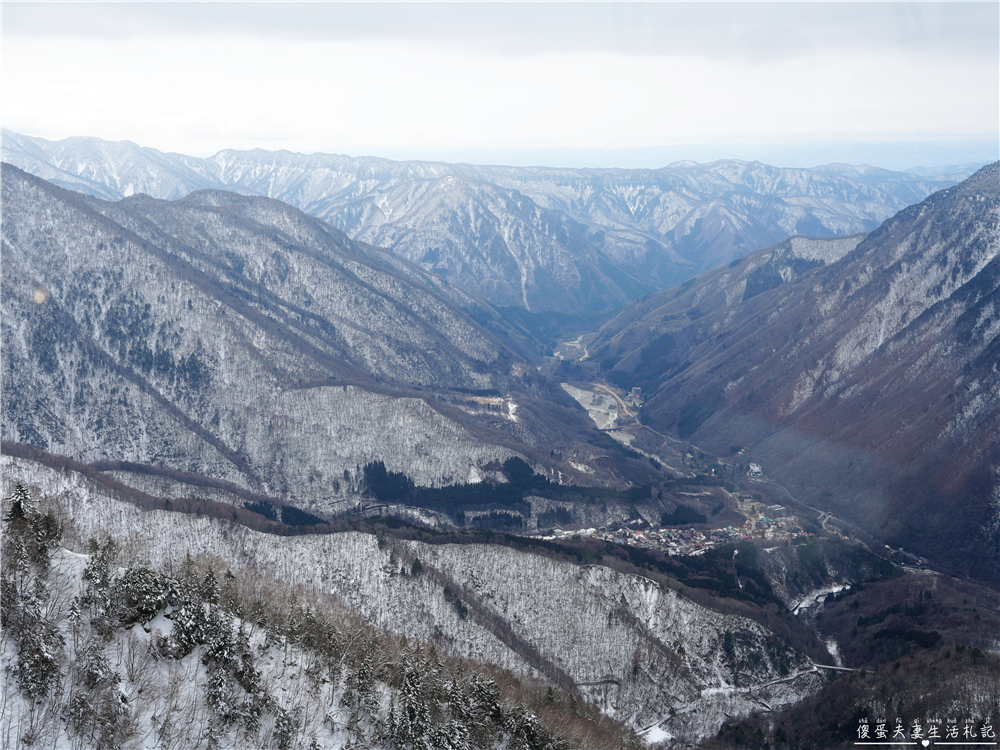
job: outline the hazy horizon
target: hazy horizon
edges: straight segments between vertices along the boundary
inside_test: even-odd
[[[255,148],[519,166],[656,168],[684,159],[702,162],[734,158],[802,168],[836,162],[900,169],[996,160],[1000,135],[1000,5],[993,3],[285,3],[7,3],[3,15],[3,126],[18,133],[54,140],[86,135],[202,157],[227,149]]]
[[[421,161],[529,168],[602,169],[660,169],[683,160],[704,164],[723,160],[754,161],[781,168],[809,168],[840,163],[856,166],[866,165],[896,171],[986,164],[997,160],[996,154],[990,155],[993,143],[975,142],[952,144],[916,143],[886,144],[801,144],[795,147],[762,145],[730,148],[695,144],[612,150],[588,149],[475,149],[455,150],[413,149],[409,150],[380,147],[360,148],[350,152],[335,149],[302,151],[257,147],[267,151],[287,151],[304,155],[333,154],[357,158],[371,157],[397,161]],[[176,153],[197,158],[210,158],[227,149],[200,153],[177,152],[129,139],[104,139],[100,135],[84,134],[54,139],[4,128],[4,132],[56,142],[76,137],[126,142],[165,153]],[[230,150],[251,150],[256,147],[250,147]]]

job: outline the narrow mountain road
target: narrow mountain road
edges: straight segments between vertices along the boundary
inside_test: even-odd
[[[674,713],[665,716],[638,731],[639,735],[647,732],[676,716],[703,710],[703,701],[714,695],[731,695],[742,694],[748,699],[765,707],[769,712],[773,709],[753,694],[765,688],[784,683],[790,683],[806,675],[817,674],[822,670],[830,670],[850,672],[854,669],[812,663],[806,668],[800,669],[787,676],[756,685],[745,687],[732,687],[726,686],[703,689],[698,699],[674,709]]]

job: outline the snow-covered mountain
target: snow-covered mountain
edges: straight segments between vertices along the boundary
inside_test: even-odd
[[[593,429],[572,400],[451,302],[461,298],[487,315],[489,307],[389,252],[355,243],[333,227],[274,200],[206,190],[171,203],[137,195],[114,204],[59,188],[10,166],[3,169],[3,438],[86,463],[111,460],[183,472],[215,482],[203,492],[217,500],[242,503],[231,491],[262,493],[326,515],[357,494],[361,467],[375,460],[425,486],[474,481],[512,455],[548,458],[552,448],[572,444],[574,432]],[[183,484],[164,494],[190,496],[192,488]]]
[[[387,480],[429,488],[508,484],[523,504],[533,481],[602,485],[616,500],[580,493],[589,520],[618,512],[622,521],[663,501],[650,481],[673,482],[655,457],[631,451],[599,433],[561,387],[541,373],[494,307],[433,268],[461,257],[470,278],[505,279],[495,263],[518,241],[515,291],[524,306],[545,293],[565,306],[586,287],[564,283],[583,267],[601,270],[592,280],[597,299],[625,298],[622,267],[652,277],[650,227],[687,199],[698,217],[661,256],[690,271],[699,256],[729,261],[712,272],[629,305],[585,344],[589,357],[574,365],[641,388],[640,420],[661,440],[690,439],[722,460],[700,454],[706,482],[744,481],[731,466],[754,460],[801,499],[894,543],[983,578],[995,573],[998,557],[997,476],[1000,164],[869,227],[895,184],[903,204],[932,183],[839,164],[816,170],[776,170],[756,164],[672,165],[653,188],[642,171],[508,169],[371,160],[363,177],[348,158],[228,151],[203,161],[86,139],[66,143],[57,165],[40,143],[19,136],[23,154],[73,191],[4,164],[2,176],[2,492],[21,480],[74,530],[66,545],[83,554],[90,539],[116,538],[140,566],[170,571],[203,552],[224,569],[263,572],[305,596],[317,591],[370,626],[458,659],[470,658],[567,691],[637,730],[676,746],[723,741],[719,727],[759,710],[772,717],[838,692],[815,662],[850,653],[860,669],[842,681],[872,694],[862,664],[885,685],[895,656],[858,656],[889,640],[891,651],[945,636],[949,647],[995,651],[995,599],[974,634],[956,612],[964,591],[938,602],[946,576],[915,575],[892,606],[880,601],[898,573],[891,563],[835,536],[836,565],[813,539],[742,540],[739,560],[760,554],[746,578],[729,546],[675,558],[586,534],[561,541],[445,533],[382,517],[291,529],[296,512],[305,527],[357,503],[375,461]],[[288,639],[283,650],[259,637],[254,644],[267,668],[272,722],[296,708],[280,688],[306,689],[290,660],[313,659]],[[305,700],[299,735],[323,737],[333,747],[353,734],[315,714],[320,701],[351,713],[335,686],[321,685]],[[402,677],[387,675],[368,729],[397,715]],[[794,611],[804,602],[834,622],[829,654]],[[123,661],[156,641],[146,632],[111,635]],[[397,253],[366,244],[332,225],[350,219],[358,234],[385,232]],[[780,228],[778,244],[732,258],[741,240],[762,244],[768,226]],[[515,723],[490,729],[491,742],[510,748],[522,711]],[[45,611],[69,634],[69,596]],[[85,683],[88,657],[81,649],[65,684]],[[927,657],[943,667],[952,655],[916,651],[897,676]],[[16,727],[42,713],[21,692]],[[861,580],[870,587],[850,605],[836,599]],[[60,553],[78,586],[85,560]],[[826,231],[814,231],[794,217],[822,215]],[[407,237],[432,255],[406,260]],[[145,195],[161,180],[175,200]],[[176,668],[207,680],[194,658]],[[260,194],[281,193],[315,215]],[[462,238],[453,245],[427,245],[431,236]],[[43,720],[57,728],[66,717],[50,711]],[[861,695],[850,709],[882,704]],[[451,716],[451,699],[437,701],[442,716]],[[991,653],[979,672],[998,669]],[[15,725],[6,712],[0,733]]]
[[[1000,564],[997,506],[998,491],[997,425],[1000,421],[1000,355],[1000,230],[998,226],[1000,168],[995,162],[963,182],[897,214],[865,238],[820,241],[796,238],[751,254],[675,290],[658,293],[624,310],[598,333],[589,348],[606,371],[618,371],[617,379],[641,386],[646,401],[644,418],[657,430],[671,430],[723,456],[745,448],[739,460],[756,461],[797,496],[846,517],[898,546],[923,550],[960,569],[993,576]]]
[[[653,737],[691,743],[713,735],[726,719],[742,717],[764,704],[777,708],[817,692],[826,680],[809,659],[750,617],[710,610],[649,579],[598,565],[587,566],[496,545],[437,545],[351,533],[285,537],[258,533],[222,520],[165,512],[144,512],[98,491],[81,475],[50,470],[35,463],[4,457],[5,494],[16,477],[63,516],[73,531],[66,544],[80,551],[87,539],[133,540],[134,564],[160,570],[182,568],[186,557],[206,556],[217,565],[253,576],[257,570],[300,592],[316,591],[356,614],[359,620],[419,644],[429,644],[449,655],[498,666],[576,694],[618,720],[638,730],[659,727]]]
[[[798,736],[809,750],[839,747],[857,728],[857,715],[943,715],[960,704],[978,724],[995,722],[999,614],[993,588],[925,570],[903,573],[884,560],[835,540],[758,547],[743,542],[738,551],[755,559],[744,572],[790,593],[805,583],[810,589],[792,612],[704,595],[696,603],[646,569],[620,570],[613,564],[582,565],[551,549],[417,542],[378,524],[368,532],[287,536],[260,534],[223,519],[138,510],[79,474],[3,456],[3,655],[8,677],[0,733],[5,746],[146,747],[351,747],[360,742],[376,750],[415,746],[423,736],[430,747],[612,750],[638,747],[632,728],[655,748],[745,748],[747,735],[779,746]],[[805,620],[822,632],[826,645],[803,633]]]
[[[3,159],[56,184],[110,200],[141,193],[172,200],[198,189],[219,188],[280,199],[329,222],[356,240],[387,247],[420,266],[499,305],[518,305],[534,311],[588,312],[614,309],[651,291],[667,287],[794,234],[817,236],[846,235],[872,230],[895,212],[960,179],[963,175],[930,176],[843,165],[804,169],[781,169],[754,162],[723,161],[702,165],[687,161],[649,170],[512,168],[268,151],[223,151],[206,160],[133,145],[83,137],[54,142],[3,131]]]
[[[295,585],[252,566],[237,567],[204,549],[173,563],[132,533],[129,543],[100,531],[84,543],[63,499],[53,495],[37,500],[19,483],[4,500],[4,543],[0,560],[4,709],[0,714],[0,744],[7,750],[34,748],[115,748],[119,750],[255,748],[261,750],[431,747],[452,750],[557,750],[581,746],[596,750],[639,750],[637,735],[559,687],[450,654],[440,646],[387,632],[348,603],[319,588]]]

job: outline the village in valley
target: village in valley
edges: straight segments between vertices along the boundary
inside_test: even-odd
[[[735,504],[735,511],[746,520],[741,524],[728,524],[706,529],[706,523],[659,525],[636,519],[618,528],[604,526],[577,530],[553,529],[549,538],[562,538],[575,536],[600,538],[608,542],[664,551],[671,555],[700,555],[719,545],[750,539],[787,543],[801,536],[814,536],[813,532],[806,531],[797,517],[788,513],[783,505],[775,503],[768,504],[747,492],[725,493],[727,506]],[[623,390],[607,383],[597,383],[573,385],[564,382],[561,386],[586,409],[598,427],[633,450],[638,449],[637,440],[639,433],[652,431],[638,423],[637,413],[642,404],[642,394],[639,388]],[[752,461],[746,468],[746,478],[751,482],[762,482],[763,468]],[[826,531],[843,537],[840,529],[827,525],[821,516],[819,525]],[[690,452],[682,457],[685,469],[690,469],[696,461]],[[662,455],[644,454],[662,462],[670,469],[674,469]],[[717,476],[717,468],[706,468],[706,474]]]
[[[607,542],[663,551],[671,555],[700,555],[717,546],[749,539],[759,539],[779,543],[788,543],[794,539],[804,536],[813,537],[813,533],[804,530],[798,518],[786,514],[784,507],[777,504],[766,505],[745,493],[737,493],[732,496],[737,502],[739,513],[747,518],[746,522],[739,526],[728,525],[717,528],[694,528],[662,527],[642,521],[634,521],[620,528],[612,530],[607,527],[592,528],[569,531],[556,528],[549,538],[557,539],[575,536],[599,538]]]
[[[825,534],[837,539],[859,543],[875,553],[904,565],[925,567],[927,560],[904,550],[873,544],[874,540],[823,511],[794,501],[783,489],[766,479],[762,465],[752,460],[744,465],[737,463],[745,453],[744,449],[735,450],[731,460],[711,459],[684,442],[656,432],[639,421],[639,412],[644,402],[640,387],[620,388],[611,382],[561,383],[562,388],[585,408],[599,429],[628,448],[658,463],[678,477],[693,477],[702,473],[716,480],[739,473],[743,491],[731,491],[715,488],[713,501],[722,501],[713,515],[724,506],[729,512],[715,527],[705,514],[695,513],[699,520],[657,524],[646,519],[633,519],[624,524],[571,529],[554,528],[541,533],[547,539],[598,538],[606,542],[660,551],[670,555],[697,556],[719,546],[747,540],[762,540],[765,552],[802,538]],[[561,343],[554,356],[560,360],[586,359],[587,350],[582,336],[572,341]],[[776,500],[784,496],[796,506],[794,514]],[[679,496],[707,494],[680,492]]]

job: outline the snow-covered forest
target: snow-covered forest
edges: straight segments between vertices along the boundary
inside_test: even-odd
[[[889,688],[914,712],[965,711],[985,721],[997,717],[1000,613],[993,588],[933,569],[901,545],[920,542],[907,509],[929,507],[943,528],[975,510],[974,536],[936,544],[975,575],[994,565],[996,487],[989,417],[996,412],[997,246],[995,164],[975,178],[904,211],[867,236],[788,238],[671,291],[645,296],[592,336],[575,334],[580,360],[548,360],[538,354],[568,322],[508,314],[430,271],[439,261],[366,246],[326,223],[270,198],[206,190],[169,202],[135,194],[114,204],[69,191],[7,166],[3,171],[2,377],[3,673],[0,743],[5,747],[359,748],[382,750],[667,747],[825,748],[842,737],[842,716],[895,709]],[[552,237],[573,238],[550,214],[584,200],[571,174],[543,212],[514,187],[530,188],[528,174],[512,172],[477,205],[453,207],[476,243],[494,231],[509,239],[535,220],[551,233],[517,257],[525,307],[548,271],[573,276]],[[877,451],[854,463],[859,433],[900,442],[871,418],[886,406],[886,424],[919,424],[956,449],[948,463],[926,454],[936,473],[956,475],[954,513],[934,486],[904,475],[889,503],[871,502],[874,470],[887,482],[901,477]],[[839,201],[825,177],[721,162],[701,175],[717,186],[795,178],[815,218]],[[681,205],[670,192],[645,194],[622,175],[593,174],[595,190],[655,219]],[[570,393],[613,394],[617,409],[600,431]],[[922,388],[931,372],[942,406],[913,412],[899,393]],[[797,462],[809,465],[806,501],[772,480]],[[806,408],[826,418],[793,434],[795,450],[780,441],[780,424]],[[776,445],[765,475],[745,473],[762,449],[747,424]],[[493,227],[483,213],[513,206],[524,215]],[[680,546],[661,526],[698,525]],[[442,198],[425,185],[406,198],[413,206]],[[837,339],[831,300],[841,300],[846,336]],[[854,268],[826,294],[816,279]],[[961,382],[948,374],[960,349],[968,355]],[[804,452],[800,444],[819,423],[832,425]],[[920,286],[889,283],[898,273],[922,274]],[[773,510],[796,521],[762,530]],[[356,219],[388,227],[368,206]],[[431,234],[391,238],[427,244]],[[854,502],[864,513],[835,519]],[[719,216],[693,206],[695,220]],[[993,473],[968,473],[974,460]]]
[[[113,539],[122,557],[155,570],[176,570],[189,558],[204,555],[233,571],[262,571],[288,587],[302,586],[323,593],[373,626],[456,657],[499,666],[520,676],[570,691],[638,731],[657,725],[670,736],[697,740],[716,731],[726,717],[750,713],[762,695],[775,706],[795,701],[817,690],[823,681],[803,655],[793,652],[755,621],[709,610],[645,579],[599,566],[584,566],[495,546],[423,544],[354,533],[289,538],[257,533],[227,521],[165,512],[144,512],[93,490],[84,478],[4,457],[5,482],[17,477],[50,505],[66,527],[65,546],[86,553],[88,541]]]
[[[969,175],[967,171],[935,176],[837,164],[811,169],[780,168],[756,162],[723,160],[707,165],[684,160],[659,169],[553,169],[405,161],[326,154],[226,150],[206,159],[161,152],[132,143],[79,138],[53,142],[5,131],[5,159],[30,173],[112,201],[140,193],[172,201],[199,189],[216,188],[280,199],[346,232],[352,239],[378,245],[495,304],[568,312],[611,309],[793,235],[840,236],[871,230],[895,212]]]
[[[537,750],[574,747],[615,748],[638,747],[635,736],[563,690],[461,658],[422,639],[393,635],[364,616],[359,608],[308,585],[296,585],[254,566],[237,569],[207,549],[176,560],[118,532],[91,537],[79,552],[83,532],[56,497],[37,500],[18,483],[4,502],[2,580],[4,690],[0,712],[0,741],[4,748],[346,748],[518,748]],[[421,577],[415,565],[408,575]]]
[[[169,205],[140,196],[116,205],[79,197],[11,169],[4,169],[3,381],[4,438],[88,463],[106,459],[171,468],[274,497],[325,514],[342,509],[361,466],[378,459],[424,486],[474,481],[484,466],[529,451],[546,438],[569,439],[588,422],[569,400],[544,407],[562,412],[547,423],[531,404],[552,389],[558,401],[564,394],[443,296],[433,278],[386,252],[361,247],[326,225],[276,201],[206,192]],[[157,486],[166,497],[192,490],[161,479]],[[473,400],[485,395],[505,405],[500,415]]]

